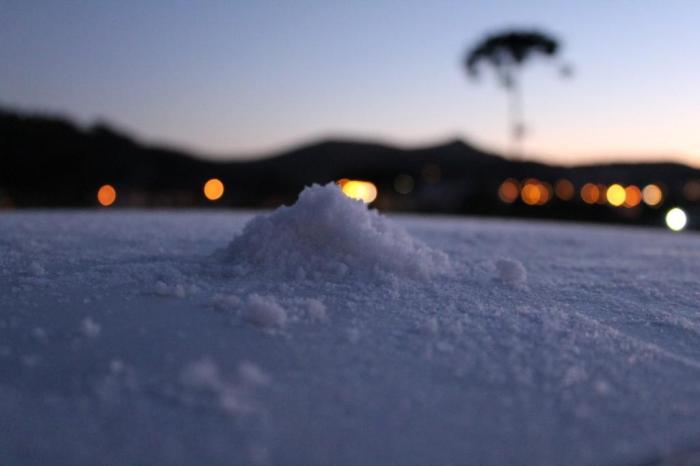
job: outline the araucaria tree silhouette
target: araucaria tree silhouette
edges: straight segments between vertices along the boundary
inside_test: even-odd
[[[480,66],[485,63],[493,68],[500,83],[505,89],[509,96],[509,130],[513,145],[513,156],[522,157],[522,140],[525,135],[526,129],[523,119],[523,114],[521,90],[519,79],[519,72],[522,66],[532,57],[538,55],[548,58],[554,58],[561,47],[556,39],[540,31],[528,31],[512,30],[489,35],[473,47],[466,55],[465,64],[468,74],[473,78],[478,77]],[[571,73],[568,66],[562,65],[559,70],[564,77]]]

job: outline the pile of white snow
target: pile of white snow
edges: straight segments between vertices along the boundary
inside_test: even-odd
[[[315,185],[303,189],[296,204],[289,207],[284,206],[271,213],[257,216],[246,225],[242,233],[233,240],[226,253],[227,259],[235,263],[237,271],[246,274],[282,276],[301,280],[338,278],[348,276],[359,276],[366,277],[370,274],[391,274],[407,278],[423,279],[448,273],[451,269],[448,258],[443,252],[432,249],[414,238],[401,227],[393,223],[361,202],[345,196],[335,184],[331,183],[323,186]]]
[[[498,275],[501,281],[509,285],[517,288],[521,288],[525,286],[527,281],[527,272],[522,263],[516,260],[502,258],[497,260],[495,264]]]

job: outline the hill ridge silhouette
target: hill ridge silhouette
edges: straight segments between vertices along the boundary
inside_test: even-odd
[[[325,183],[344,178],[367,179],[375,183],[380,190],[379,207],[386,210],[528,216],[603,220],[618,219],[616,214],[592,211],[576,203],[536,208],[517,204],[503,206],[496,194],[500,183],[506,178],[537,178],[551,183],[560,178],[568,178],[580,187],[584,182],[642,184],[653,182],[662,184],[670,201],[681,200],[680,192],[685,181],[700,178],[700,171],[678,163],[618,163],[565,167],[530,161],[515,161],[480,149],[460,139],[452,139],[435,145],[413,148],[402,148],[374,141],[328,138],[297,146],[260,159],[228,160],[208,160],[192,151],[143,143],[103,121],[85,128],[64,117],[15,111],[0,106],[0,204],[28,207],[52,206],[75,207],[96,205],[95,192],[103,184],[113,184],[119,192],[119,206],[210,206],[201,194],[201,185],[211,177],[220,178],[226,186],[225,196],[217,205],[240,207],[270,207],[293,202],[301,188],[312,183]],[[409,174],[415,181],[415,189],[409,196],[397,194],[393,182],[399,174]]]

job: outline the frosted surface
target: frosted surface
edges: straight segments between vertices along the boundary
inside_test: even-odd
[[[548,223],[418,217],[379,218],[360,205],[339,203],[332,212],[291,208],[259,218],[244,229],[253,214],[234,212],[20,212],[0,215],[0,449],[3,465],[73,464],[226,465],[235,464],[638,464],[663,458],[691,462],[700,439],[700,240],[693,234]],[[303,236],[304,225],[313,225],[312,237]]]

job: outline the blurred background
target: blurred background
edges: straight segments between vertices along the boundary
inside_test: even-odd
[[[700,92],[696,91],[700,78],[700,3],[685,1],[599,1],[577,2],[533,1],[282,1],[56,1],[0,0],[0,209],[31,207],[213,207],[268,208],[293,202],[304,185],[337,181],[345,193],[384,211],[543,218],[665,226],[674,229],[700,229]]]

